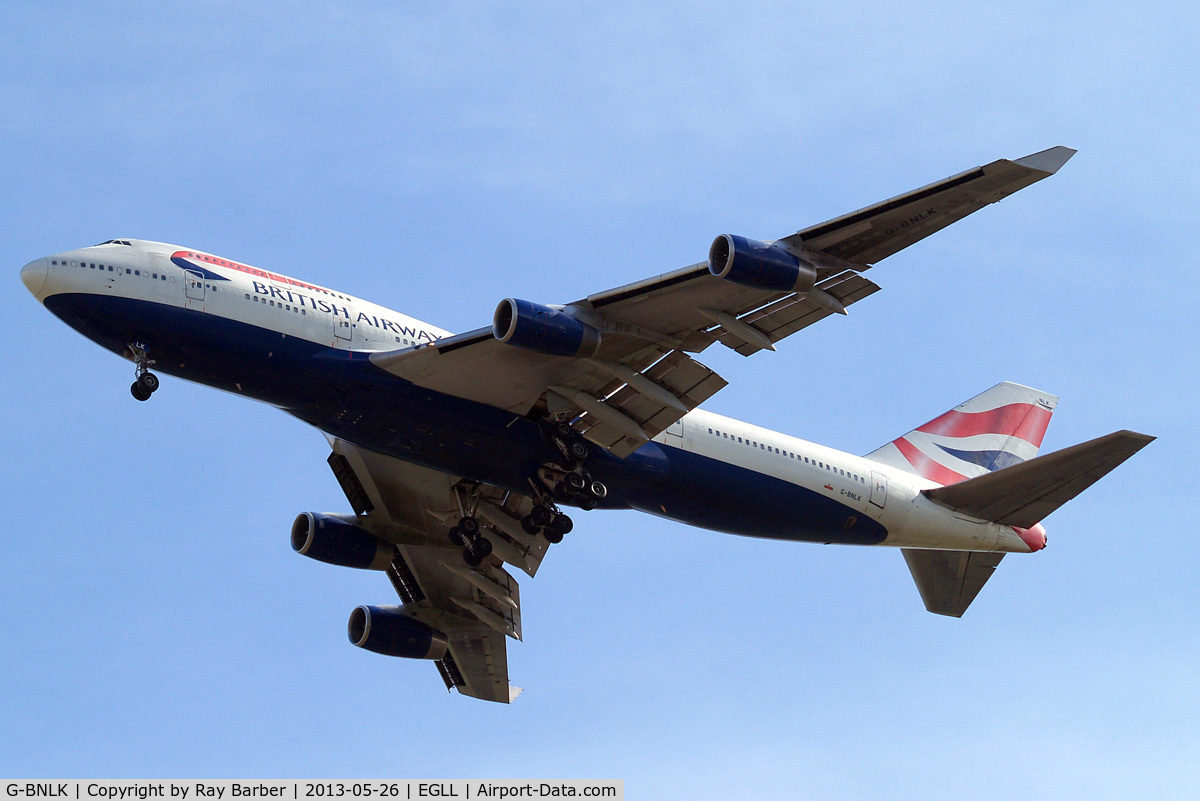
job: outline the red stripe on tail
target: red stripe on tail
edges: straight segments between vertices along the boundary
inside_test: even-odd
[[[924,478],[946,485],[964,481],[966,477],[942,465],[923,453],[907,440],[902,437],[893,442],[903,455],[912,465],[915,471]]]
[[[1014,436],[1040,447],[1052,415],[1051,411],[1032,404],[1014,403],[988,411],[972,413],[951,410],[917,429],[921,432],[956,438],[961,438],[981,434],[997,434]]]

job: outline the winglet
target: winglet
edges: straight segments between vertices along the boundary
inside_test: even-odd
[[[1049,174],[1054,174],[1078,151],[1064,146],[1056,146],[1013,161],[1013,163]]]

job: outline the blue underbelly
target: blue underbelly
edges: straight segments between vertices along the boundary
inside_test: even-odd
[[[539,466],[556,456],[538,423],[494,407],[422,389],[375,366],[365,353],[338,349],[213,314],[140,300],[93,294],[61,294],[46,298],[45,306],[79,332],[120,355],[131,342],[146,343],[155,362],[154,370],[270,403],[328,433],[367,448],[428,467],[525,493]],[[757,537],[873,545],[886,538],[886,530],[876,522],[823,495],[787,481],[679,449],[650,443],[622,461],[594,447],[588,470],[610,488],[604,507],[635,509],[712,530]]]

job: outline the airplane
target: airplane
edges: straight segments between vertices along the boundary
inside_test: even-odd
[[[146,402],[160,387],[157,371],[269,403],[323,431],[331,447],[328,463],[353,512],[299,514],[290,531],[295,551],[326,563],[385,572],[402,604],[358,606],[347,623],[351,643],[380,654],[433,661],[447,688],[466,696],[507,704],[521,691],[509,685],[506,638],[522,639],[519,587],[506,565],[534,577],[547,552],[574,527],[564,509],[633,509],[709,530],[777,540],[900,548],[928,611],[961,618],[1006,553],[1033,553],[1047,546],[1044,519],[1155,438],[1123,430],[1047,455],[1037,454],[1058,399],[1048,393],[1005,381],[861,457],[697,408],[728,382],[693,357],[716,342],[748,357],[861,300],[881,288],[863,274],[873,265],[973,212],[1057,172],[1076,151],[1059,146],[1015,160],[999,160],[767,243],[732,234],[715,237],[706,261],[555,306],[509,297],[497,304],[491,324],[458,335],[358,297],[195,249],[139,239],[118,239],[33,260],[20,271],[25,287],[51,312],[80,333],[134,363],[133,398]]]

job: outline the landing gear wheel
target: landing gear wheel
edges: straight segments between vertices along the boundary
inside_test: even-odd
[[[533,536],[537,536],[542,530],[533,522],[532,516],[528,515],[521,519],[521,525],[526,534]]]
[[[607,494],[607,489],[605,485],[598,481],[593,481],[589,487],[589,491],[592,497],[597,500],[601,500],[605,498]]]
[[[554,423],[552,430],[555,437],[556,436],[563,440],[564,442],[570,440],[573,434],[573,430],[569,424],[564,422]]]
[[[587,458],[589,452],[587,446],[582,442],[577,440],[571,442],[568,447],[568,450],[572,458],[576,459],[577,461],[582,462]]]
[[[471,517],[462,517],[458,524],[458,528],[466,539],[473,539],[479,534],[480,528],[478,521]]]
[[[143,388],[139,382],[135,381],[130,388],[131,393],[134,398],[139,401],[145,401],[149,400],[151,393]]]
[[[559,514],[554,519],[549,526],[545,527],[543,534],[548,541],[553,544],[560,543],[563,539],[565,534],[569,533],[573,527],[573,523],[570,517],[564,514]]]
[[[148,372],[140,374],[136,382],[146,394],[151,394],[159,388],[160,382],[158,377],[155,374]]]
[[[595,509],[597,505],[597,499],[590,497],[584,497],[579,499],[578,504],[580,508],[586,511],[590,511]]]
[[[468,542],[470,543],[464,548],[463,555],[464,560],[470,567],[477,567],[492,553],[493,547],[491,541],[484,537],[479,536]]]
[[[540,504],[533,507],[529,516],[533,524],[541,529],[547,526],[553,521],[554,513],[549,507]]]
[[[575,494],[583,492],[587,486],[587,481],[585,477],[578,473],[567,473],[564,477],[564,483],[566,490],[570,493]]]
[[[462,532],[459,526],[455,526],[450,529],[448,535],[451,543],[456,546],[463,547],[466,545],[466,539],[463,537]]]

